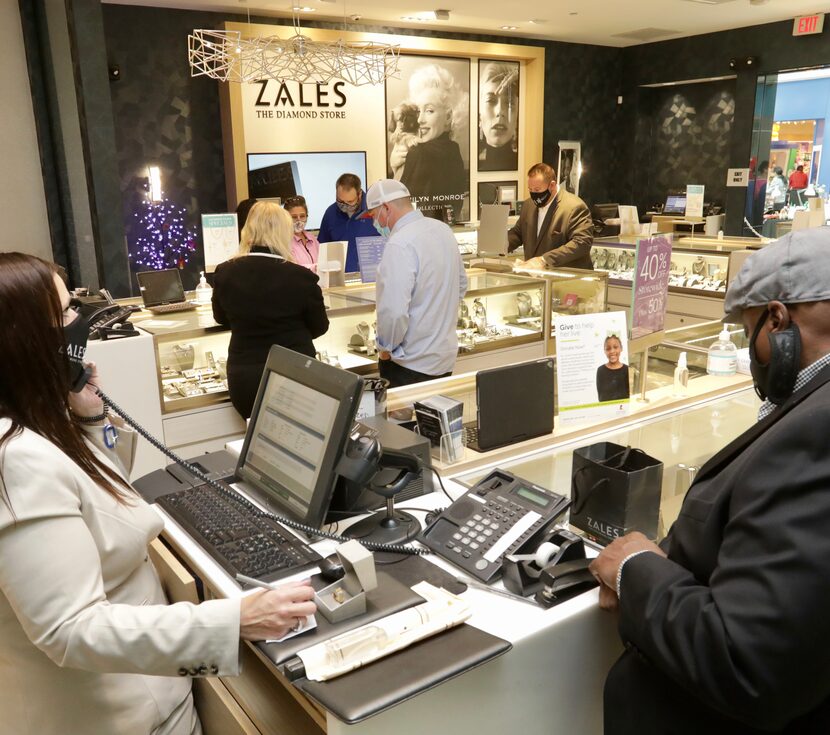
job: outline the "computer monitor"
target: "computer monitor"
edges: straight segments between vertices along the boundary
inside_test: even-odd
[[[335,152],[249,153],[247,157],[249,196],[259,198],[279,197],[283,204],[288,196],[301,195],[305,198],[308,209],[307,229],[318,230],[324,212],[335,200],[336,181],[344,173],[352,173],[360,177],[365,192],[367,185],[366,151],[339,151]]]
[[[289,517],[316,528],[322,526],[334,489],[336,465],[346,445],[362,392],[363,380],[357,375],[285,348],[273,345],[269,354],[236,470],[236,477],[244,482],[248,490],[273,513]]]
[[[171,303],[185,302],[185,294],[180,274],[178,269],[169,269],[136,272],[136,276],[144,305],[150,307]]]
[[[686,209],[686,193],[668,194],[663,210],[663,214],[676,215],[685,215]]]

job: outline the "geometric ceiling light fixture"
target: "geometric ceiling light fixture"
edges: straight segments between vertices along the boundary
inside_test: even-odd
[[[387,78],[398,73],[399,46],[374,42],[362,43],[348,43],[340,39],[333,42],[318,42],[302,34],[295,11],[293,21],[295,34],[286,39],[275,36],[243,38],[241,31],[198,29],[188,36],[188,58],[192,76],[206,76],[221,81],[242,83],[266,79],[322,84],[339,80],[358,86],[383,83]]]

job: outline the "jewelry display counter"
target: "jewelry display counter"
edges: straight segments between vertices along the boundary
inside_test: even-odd
[[[723,316],[723,300],[727,286],[746,256],[746,249],[735,245],[724,245],[722,250],[689,248],[687,244],[697,241],[696,237],[673,240],[665,328],[669,330],[719,318]],[[591,257],[596,271],[607,273],[609,278],[608,301],[610,307],[628,312],[631,305],[631,293],[636,255],[636,238],[619,238],[615,240],[596,240],[592,246]]]
[[[661,411],[636,412],[617,426],[573,438],[562,435],[547,448],[529,453],[517,458],[499,461],[499,467],[561,494],[570,496],[573,449],[598,442],[610,442],[623,446],[637,447],[663,463],[659,534],[661,538],[676,518],[683,498],[697,471],[709,458],[756,422],[760,401],[751,386],[742,381],[744,386],[692,403],[669,404]],[[456,475],[456,479],[471,486],[489,472],[486,464],[471,471]]]

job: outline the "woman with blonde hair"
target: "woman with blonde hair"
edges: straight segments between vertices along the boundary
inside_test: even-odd
[[[518,64],[514,62],[489,62],[480,62],[479,117],[479,171],[512,171],[518,167],[517,125],[518,119],[519,84]]]
[[[228,383],[231,402],[243,418],[250,417],[263,369],[271,346],[276,344],[312,357],[316,354],[312,340],[326,332],[329,324],[317,276],[307,268],[292,262],[293,221],[287,211],[272,201],[258,201],[251,210],[242,233],[239,254],[216,268],[213,295],[213,313],[216,321],[231,328],[227,367]]]
[[[418,208],[424,215],[438,219],[446,219],[445,210],[450,206],[457,219],[468,189],[468,179],[458,143],[453,139],[455,135],[467,135],[464,123],[468,115],[468,96],[449,71],[435,64],[430,64],[415,71],[409,79],[409,101],[418,107],[418,143],[408,151],[400,180],[418,200]]]

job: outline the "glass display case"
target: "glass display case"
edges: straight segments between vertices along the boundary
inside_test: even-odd
[[[700,466],[718,451],[755,423],[760,402],[751,387],[689,407],[684,407],[650,418],[638,420],[634,416],[616,428],[587,438],[583,437],[562,442],[512,461],[500,461],[499,466],[527,480],[564,495],[570,495],[572,455],[576,448],[597,442],[610,442],[625,446],[637,447],[663,463],[660,523],[660,536],[664,535],[677,516],[684,495]],[[471,486],[488,474],[490,466],[482,466],[454,478]]]
[[[230,330],[214,321],[211,306],[206,304],[195,310],[156,315],[144,310],[135,313],[131,319],[135,325],[153,336],[158,374],[160,400],[163,414],[214,405],[228,400],[227,377],[226,370]],[[371,372],[375,367],[375,360],[347,350],[348,341],[328,343],[331,334],[345,334],[352,323],[374,319],[374,303],[351,295],[324,291],[324,301],[330,321],[329,333],[315,342],[321,360],[358,372]]]
[[[457,327],[460,354],[502,348],[541,340],[544,311],[545,283],[541,279],[506,273],[490,273],[480,268],[467,269],[468,286],[465,298],[459,303]],[[374,344],[376,326],[374,314],[375,284],[356,284],[328,291],[371,302],[371,307],[362,315],[364,324],[354,322],[345,324],[345,333],[331,328],[329,333],[315,343],[326,344],[329,353],[343,350],[345,345],[359,345],[361,340]],[[376,357],[372,351],[374,365]]]
[[[730,253],[695,249],[678,246],[678,240],[673,245],[672,251],[669,282],[670,291],[698,295],[707,295],[722,298],[729,281]],[[591,247],[591,257],[595,270],[607,273],[610,281],[616,285],[630,285],[633,281],[636,256],[636,245],[628,242],[596,241]]]

